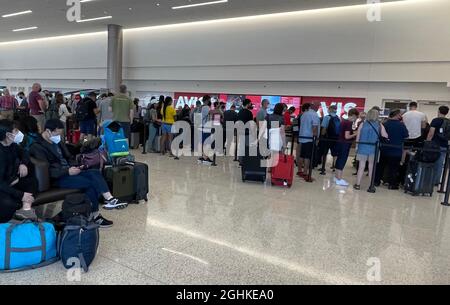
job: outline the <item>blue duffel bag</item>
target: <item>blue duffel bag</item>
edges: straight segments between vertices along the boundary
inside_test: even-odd
[[[0,224],[0,272],[5,272],[20,271],[30,269],[34,269],[48,265],[58,261],[56,246],[57,242],[56,232],[53,225],[49,223],[41,223],[29,221],[23,221],[25,222]]]

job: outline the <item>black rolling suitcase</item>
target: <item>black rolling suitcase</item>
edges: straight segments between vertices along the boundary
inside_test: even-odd
[[[414,196],[429,194],[431,197],[434,190],[434,163],[428,163],[420,162],[413,159],[409,162],[408,166],[405,179],[404,188],[405,193],[410,193]]]
[[[134,173],[133,166],[129,165],[121,165],[116,167],[108,166],[104,168],[103,174],[113,196],[119,199],[124,201],[131,202],[135,200],[134,179]]]
[[[250,146],[246,146],[245,151],[245,155],[242,159],[241,167],[242,173],[242,182],[251,181],[260,182],[264,183],[266,181],[267,173],[267,167],[262,166],[263,159],[261,155],[258,147],[256,156],[250,156],[251,151]]]
[[[134,162],[133,168],[134,184],[134,200],[137,201],[143,200],[148,201],[149,185],[149,169],[147,164],[138,162]]]
[[[140,133],[138,132],[132,132],[130,135],[130,148],[134,149],[138,149],[140,145]]]

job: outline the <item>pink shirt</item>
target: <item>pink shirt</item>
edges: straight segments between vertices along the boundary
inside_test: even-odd
[[[12,96],[1,96],[0,99],[0,109],[3,110],[13,110],[19,106],[18,103],[18,101]]]

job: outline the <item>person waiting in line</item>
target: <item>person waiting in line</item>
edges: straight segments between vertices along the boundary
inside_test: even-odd
[[[405,142],[405,147],[411,147],[416,148],[420,146],[422,140],[421,135],[422,135],[422,131],[426,126],[428,120],[425,114],[417,110],[418,105],[417,102],[411,102],[409,105],[409,111],[403,114],[402,119],[407,129],[409,134],[409,138]]]
[[[149,137],[147,145],[147,149],[149,152],[156,153],[160,153],[158,146],[159,146],[157,142],[155,141],[158,141],[158,136],[160,133],[161,123],[158,119],[156,108],[157,104],[153,103],[152,103],[148,105],[148,109],[146,115],[146,120],[149,124]]]
[[[0,116],[4,119],[11,120],[11,122],[14,118],[14,111],[19,107],[19,103],[15,97],[11,95],[8,89],[4,89],[3,92],[4,96],[0,96]]]
[[[201,157],[198,160],[198,162],[207,165],[213,164],[213,161],[209,157],[204,149],[204,145],[206,141],[211,135],[210,117],[211,105],[212,105],[211,98],[208,94],[202,98],[203,104],[200,114],[197,114],[197,117],[201,119],[201,124],[198,131],[197,131],[200,135],[201,140],[198,145],[200,146],[198,149],[199,153],[201,153]],[[195,116],[194,119],[195,121]]]
[[[390,112],[389,117],[383,124],[386,131],[389,136],[389,146],[383,146],[381,149],[380,160],[377,167],[375,182],[375,186],[379,186],[386,168],[388,169],[387,176],[390,190],[399,190],[399,170],[403,152],[403,147],[404,143],[409,136],[408,130],[403,122],[401,122],[401,109],[395,109]]]
[[[238,139],[239,145],[238,144],[239,155],[239,159],[242,167],[243,157],[248,156],[250,152],[249,151],[251,136],[256,134],[256,130],[245,128],[243,130],[239,129],[238,132]],[[253,114],[251,110],[253,106],[250,99],[245,99],[242,104],[242,108],[239,112],[237,116],[237,122],[241,122],[245,125],[250,122],[254,120]],[[256,136],[253,137],[256,139]]]
[[[317,113],[317,109],[318,107],[314,104],[305,104],[305,109],[309,109],[302,114],[300,122],[299,139],[299,143],[301,143],[301,149],[299,163],[304,165],[304,171],[299,171],[297,175],[305,179],[306,182],[312,182],[315,180],[311,177],[312,173],[310,167],[310,163],[314,161],[311,159],[314,149],[314,142],[313,137],[319,137],[320,119]]]
[[[290,107],[287,109],[286,110],[287,106],[285,107],[286,111],[284,113],[284,119],[285,125],[287,130],[291,130],[292,128],[292,118],[295,113],[296,109],[294,106]]]
[[[334,182],[339,186],[349,186],[349,183],[343,179],[343,172],[348,159],[353,140],[356,138],[357,134],[353,129],[353,125],[356,121],[358,119],[359,113],[356,108],[351,108],[348,113],[348,119],[341,120],[339,142],[338,140],[337,147],[338,155],[336,161],[336,173],[334,178]]]
[[[300,128],[302,115],[309,110],[310,106],[310,103],[306,103],[301,106],[301,111],[298,117],[297,116],[298,131],[297,138],[298,138],[297,142],[296,153],[296,160],[298,168],[297,174],[300,178],[301,177],[303,176],[304,168],[304,163],[302,159],[301,158],[301,151],[300,132]]]
[[[267,113],[270,103],[268,99],[263,99],[261,103],[261,107],[256,116],[256,122],[259,129],[260,122],[264,122],[267,118],[268,113]]]
[[[110,210],[126,208],[129,204],[114,197],[110,192],[106,182],[99,170],[86,170],[81,167],[71,165],[71,161],[72,157],[67,150],[65,144],[61,142],[61,135],[64,127],[60,120],[53,119],[46,122],[44,131],[31,146],[30,151],[30,155],[35,158],[47,162],[49,165],[50,178],[57,187],[69,189],[82,189],[91,202],[94,220],[101,227],[105,228],[113,226],[113,222],[106,219],[99,213],[99,198],[103,197],[105,201],[104,209]]]
[[[40,94],[42,90],[42,86],[38,83],[34,83],[32,87],[32,90],[29,95],[28,100],[30,111],[30,115],[36,118],[37,119],[40,130],[43,130],[44,125],[45,121],[45,116],[44,114],[47,109],[48,105],[45,98]]]
[[[24,137],[23,133],[17,129],[13,122],[9,120],[0,120],[0,213],[0,223],[5,223],[11,220],[14,216],[19,219],[28,219],[37,220],[35,212],[31,207],[35,199],[34,196],[37,191],[37,183],[36,179],[29,170],[30,166],[30,162],[19,145],[22,141]]]
[[[133,101],[134,109],[133,108],[134,116],[134,120],[139,120],[141,117],[141,109],[140,102],[139,98],[135,98]]]
[[[169,150],[169,156],[174,158],[174,156],[171,150],[171,144],[173,139],[172,128],[173,124],[174,124],[176,119],[177,113],[173,106],[173,98],[169,96],[165,98],[164,105],[161,111],[162,115],[162,131],[161,144],[160,142],[161,148],[161,154],[164,155],[168,152],[166,151]]]
[[[434,185],[439,185],[442,176],[443,170],[446,154],[448,147],[448,139],[446,139],[444,122],[448,119],[446,117],[449,112],[449,107],[445,106],[440,106],[438,112],[438,117],[432,120],[431,125],[430,123],[430,128],[427,139],[428,141],[432,141],[439,144],[441,150],[440,157],[435,163],[434,172]]]
[[[326,158],[330,150],[333,159],[331,169],[335,171],[335,166],[336,160],[338,153],[336,148],[337,144],[340,134],[340,126],[341,120],[337,113],[337,105],[331,105],[328,110],[328,115],[324,117],[321,126],[321,134],[323,141],[321,141],[321,145],[322,151],[321,150],[322,158],[322,162],[326,162]]]
[[[90,140],[97,134],[95,126],[96,126],[96,117],[99,112],[96,104],[97,96],[95,92],[90,92],[83,100],[78,103],[76,113],[76,117],[79,123],[80,131],[80,139],[83,140],[87,139]]]
[[[125,137],[129,139],[130,137],[131,123],[133,122],[134,114],[134,105],[132,100],[128,97],[127,92],[127,85],[121,85],[119,89],[119,93],[112,98],[110,110],[113,114],[113,120],[119,122],[122,128],[124,129]]]
[[[267,131],[269,147],[271,155],[272,162],[277,162],[279,155],[283,153],[287,144],[286,145],[285,127],[284,114],[283,116],[284,105],[281,103],[277,103],[274,108],[273,114],[269,114],[267,117]]]
[[[225,150],[226,153],[229,153],[231,148],[231,144],[233,143],[234,139],[230,139],[230,141],[228,141],[227,130],[227,125],[230,124],[234,124],[237,120],[238,119],[238,115],[236,111],[236,105],[232,103],[229,110],[224,111],[223,133],[224,137],[223,138]],[[235,136],[235,132],[233,128],[233,136]]]
[[[67,131],[67,119],[71,117],[73,115],[72,114],[68,109],[65,98],[64,98],[63,94],[59,93],[55,96],[56,105],[58,112],[59,118],[64,125],[65,127],[64,134],[64,138]]]
[[[98,112],[99,131],[99,135],[103,134],[103,125],[105,121],[112,121],[113,119],[113,113],[110,111],[112,99],[115,95],[112,93],[105,94],[106,96],[99,100],[98,107],[99,113]]]
[[[357,160],[359,161],[359,165],[357,175],[357,180],[354,186],[354,190],[360,190],[361,181],[365,171],[366,162],[368,162],[369,177],[372,177],[373,173],[373,169],[375,153],[376,149],[377,149],[375,144],[379,141],[380,137],[388,139],[388,135],[384,127],[379,120],[379,112],[372,109],[367,114],[367,118],[360,126],[357,133],[356,141],[366,143],[373,143],[373,145],[367,144],[357,144]]]

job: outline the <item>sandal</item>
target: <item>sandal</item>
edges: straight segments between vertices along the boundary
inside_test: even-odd
[[[360,185],[355,184],[353,187],[355,190],[360,190],[361,189]]]

